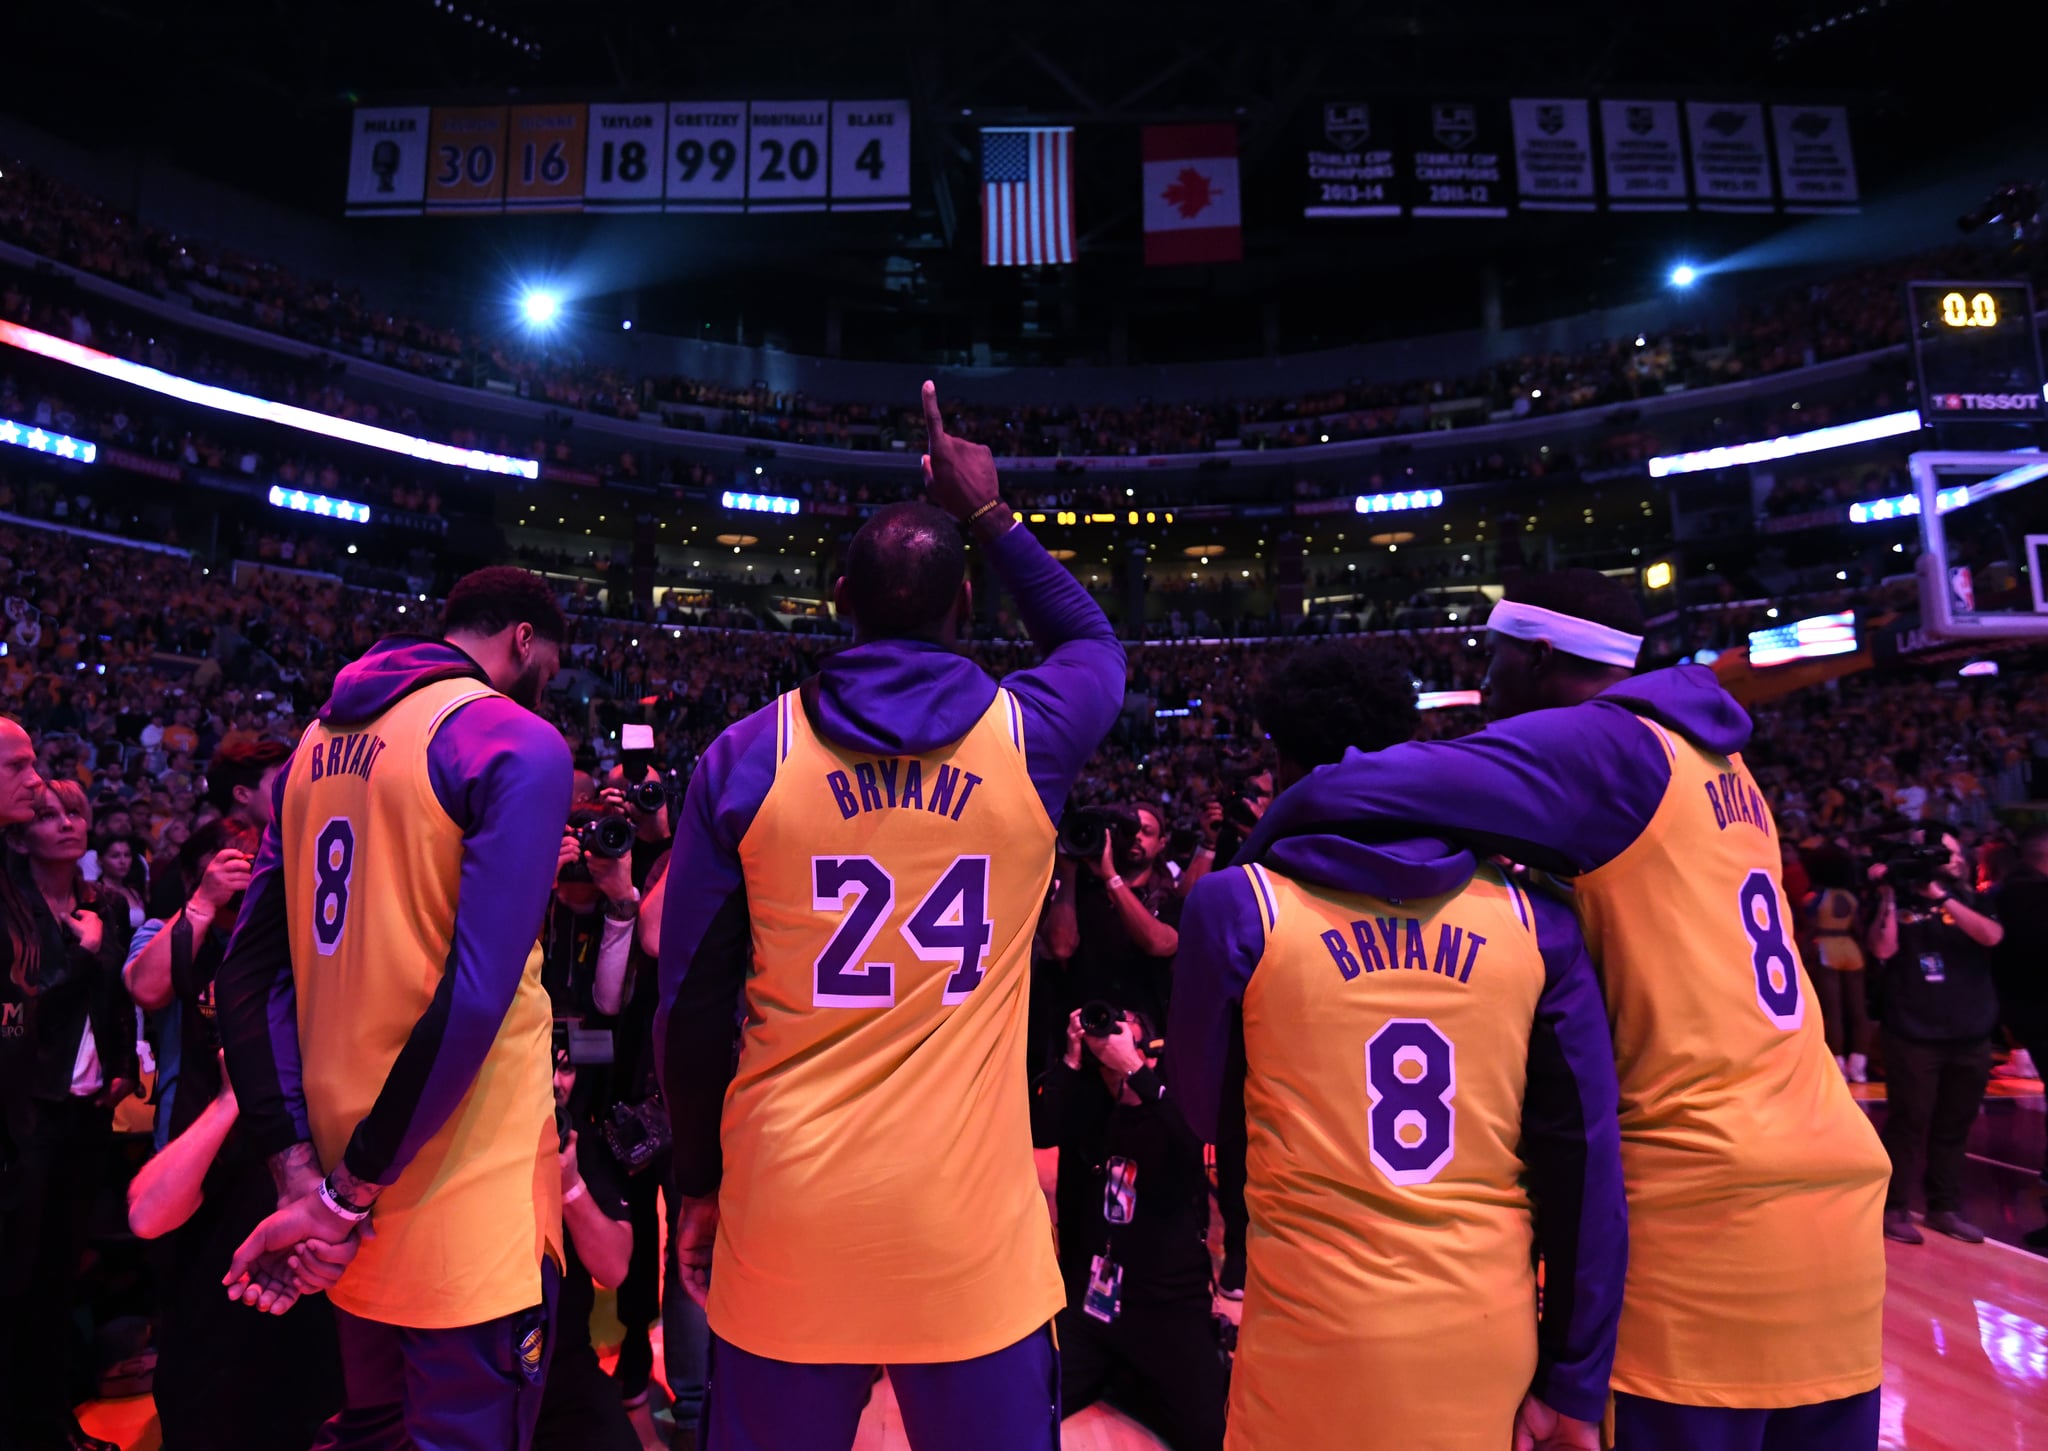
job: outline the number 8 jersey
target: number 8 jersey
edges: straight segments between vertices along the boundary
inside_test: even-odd
[[[1831,1057],[1793,939],[1793,919],[1779,884],[1781,849],[1773,817],[1741,757],[1715,754],[1639,715],[1671,760],[1669,784],[1646,828],[1620,855],[1576,878],[1576,907],[1604,981],[1619,1077],[1623,1165],[1629,1196],[1631,1256],[1613,1385],[1619,1391],[1679,1404],[1771,1408],[1831,1400],[1869,1390],[1880,1381],[1884,1259],[1880,1225],[1889,1161]],[[1671,941],[1672,923],[1682,923],[1683,944]]]
[[[1032,939],[1052,874],[1055,832],[1025,765],[1022,712],[1003,690],[961,739],[920,756],[875,756],[837,746],[814,731],[797,691],[777,702],[774,780],[738,847],[753,941],[741,1051],[721,1120],[724,1173],[708,1317],[719,1336],[755,1354],[793,1362],[927,1362],[969,1359],[1007,1346],[1047,1323],[1064,1302],[1047,1209],[1032,1160],[1024,1041]]]

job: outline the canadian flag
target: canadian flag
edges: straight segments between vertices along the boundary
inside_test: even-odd
[[[1236,128],[1231,122],[1210,124],[1150,126],[1143,129],[1145,264],[1168,265],[1239,261],[1242,254],[1241,213]]]

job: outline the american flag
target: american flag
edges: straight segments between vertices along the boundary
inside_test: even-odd
[[[989,266],[1019,266],[1072,263],[1075,259],[1076,237],[1073,215],[1072,127],[1039,127],[982,130],[983,261]]]

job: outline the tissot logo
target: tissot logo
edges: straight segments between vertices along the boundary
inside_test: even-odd
[[[1937,406],[1943,411],[2033,411],[2040,407],[2042,400],[2034,394],[2022,393],[1952,393],[1937,395]]]
[[[1363,145],[1371,136],[1369,107],[1362,103],[1329,103],[1324,108],[1325,135],[1336,147],[1350,149]]]

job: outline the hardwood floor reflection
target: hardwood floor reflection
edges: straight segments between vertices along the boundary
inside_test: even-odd
[[[2040,1451],[2048,1446],[2048,1259],[1996,1242],[1970,1247],[1931,1232],[1923,1246],[1889,1243],[1885,1335],[1886,1380],[1880,1445],[1888,1451]]]

